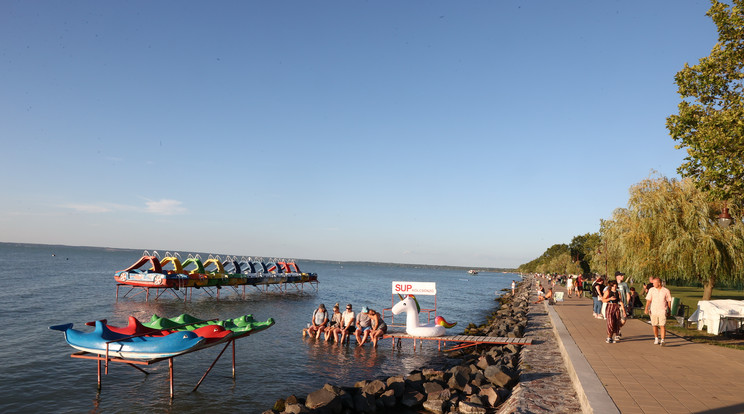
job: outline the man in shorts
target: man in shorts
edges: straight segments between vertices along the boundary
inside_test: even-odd
[[[356,319],[356,329],[354,333],[357,341],[358,345],[363,345],[371,334],[371,318],[368,313],[368,309],[365,305],[357,316]]]
[[[670,292],[666,287],[662,287],[660,279],[657,277],[652,280],[653,285],[650,289],[646,297],[645,314],[650,314],[651,322],[655,339],[653,344],[658,344],[664,347],[665,339],[665,327],[667,311],[671,309],[671,296]],[[659,330],[661,334],[661,340],[659,340]]]

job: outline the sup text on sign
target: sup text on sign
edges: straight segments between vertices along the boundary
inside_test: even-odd
[[[411,282],[394,281],[392,284],[392,294],[411,295],[436,295],[436,282]]]

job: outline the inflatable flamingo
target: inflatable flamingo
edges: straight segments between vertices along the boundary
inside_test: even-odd
[[[434,324],[419,325],[419,307],[417,302],[413,296],[409,295],[395,305],[392,309],[393,314],[397,315],[403,312],[407,313],[406,326],[406,333],[413,336],[424,337],[433,337],[445,335],[445,328],[451,328],[457,324],[449,324],[442,316],[436,316]]]

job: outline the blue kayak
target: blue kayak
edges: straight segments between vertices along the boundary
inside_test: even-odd
[[[171,357],[185,353],[200,347],[207,340],[190,331],[175,332],[164,336],[133,336],[112,332],[102,321],[96,321],[94,332],[85,332],[74,329],[72,323],[50,326],[49,329],[62,331],[68,344],[74,348],[83,351],[101,355],[106,355],[106,344],[108,341],[108,356],[132,359],[151,359]]]

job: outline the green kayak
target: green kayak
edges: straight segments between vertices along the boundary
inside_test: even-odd
[[[173,318],[167,318],[156,315],[152,316],[150,322],[143,323],[144,326],[155,329],[164,330],[170,330],[189,331],[210,325],[219,325],[233,332],[232,337],[237,337],[264,330],[272,326],[275,322],[273,318],[270,318],[265,321],[255,321],[252,315],[248,314],[237,318],[222,320],[204,320],[188,314],[182,314]]]

